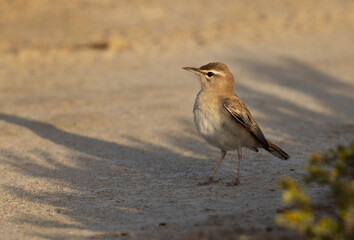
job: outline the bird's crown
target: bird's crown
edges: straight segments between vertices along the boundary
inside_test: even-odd
[[[208,70],[206,71],[210,70],[223,71],[229,70],[226,64],[219,62],[211,62],[213,63],[209,63],[200,67],[199,69],[202,70]]]

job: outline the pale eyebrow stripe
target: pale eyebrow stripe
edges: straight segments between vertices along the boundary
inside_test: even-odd
[[[214,72],[212,73],[219,75],[224,76],[226,75],[222,72],[221,72],[214,70],[206,71],[208,70],[203,70],[202,72],[207,74],[209,72]]]

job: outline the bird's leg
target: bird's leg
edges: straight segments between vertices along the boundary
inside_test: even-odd
[[[205,185],[215,182],[213,179],[213,177],[218,168],[222,161],[225,157],[226,153],[227,152],[222,150],[221,152],[221,154],[222,152],[221,157],[218,163],[217,164],[217,165],[212,174],[209,178],[207,182],[201,183],[198,184],[200,185]]]
[[[238,162],[237,175],[235,181],[235,182],[228,183],[228,185],[233,186],[239,185],[240,181],[239,179],[240,163],[242,156],[242,147],[240,147],[237,149],[238,155]]]
[[[224,158],[226,154],[226,151],[222,151],[222,154],[220,159],[217,165],[209,179],[213,179],[213,177],[219,166]]]

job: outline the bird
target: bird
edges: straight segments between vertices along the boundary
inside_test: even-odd
[[[213,180],[214,175],[228,151],[237,150],[238,160],[238,165],[236,179],[228,185],[239,185],[240,181],[240,164],[242,156],[242,148],[244,147],[256,152],[259,152],[258,148],[262,148],[277,157],[283,160],[287,160],[290,156],[284,151],[265,137],[259,126],[245,104],[236,94],[234,88],[234,77],[225,63],[217,62],[212,62],[198,68],[190,67],[183,67],[183,69],[191,72],[197,75],[200,81],[201,89],[196,97],[193,110],[195,124],[198,131],[209,144],[221,150],[221,156],[214,170],[208,180],[200,185],[206,185],[217,181]]]

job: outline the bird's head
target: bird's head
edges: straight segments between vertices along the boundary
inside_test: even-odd
[[[216,89],[214,90],[230,91],[234,91],[234,77],[225,64],[218,62],[214,62],[201,66],[200,68],[186,67],[182,68],[184,69],[191,72],[195,73],[199,78],[201,83],[201,86],[203,90],[211,90]]]

